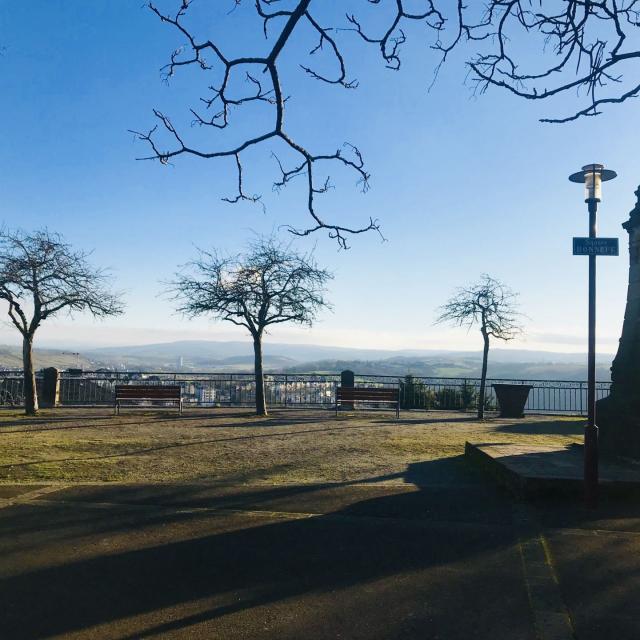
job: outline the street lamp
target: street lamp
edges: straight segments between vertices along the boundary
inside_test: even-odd
[[[596,257],[599,252],[596,240],[597,234],[597,214],[598,204],[601,200],[602,182],[610,180],[617,176],[615,171],[605,169],[602,164],[592,164],[583,166],[582,170],[569,176],[570,181],[585,184],[585,201],[588,205],[589,221],[589,238],[592,242],[584,244],[584,250],[576,252],[576,241],[581,239],[574,239],[574,254],[589,255],[589,297],[588,332],[588,421],[584,437],[584,466],[585,498],[587,506],[594,508],[597,504],[598,470],[598,429],[596,423],[595,360],[596,300]],[[617,245],[616,252],[608,255],[617,255]]]

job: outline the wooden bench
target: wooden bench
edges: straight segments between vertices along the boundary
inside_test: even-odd
[[[348,404],[352,406],[356,403],[382,404],[395,405],[396,417],[399,418],[400,403],[399,388],[369,387],[346,387],[338,386],[336,389],[336,417],[338,414],[338,409],[341,404]]]
[[[171,403],[177,406],[181,416],[183,406],[181,394],[181,387],[178,385],[156,385],[147,384],[143,385],[115,385],[115,413],[119,415],[121,405],[124,403],[135,405],[141,402],[158,402],[164,405]]]

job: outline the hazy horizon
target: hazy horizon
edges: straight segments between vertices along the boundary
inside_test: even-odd
[[[442,350],[393,350],[346,348],[308,344],[291,344],[271,342],[264,344],[263,357],[265,372],[296,375],[301,373],[334,374],[347,368],[361,375],[382,375],[396,378],[411,375],[422,377],[475,378],[480,377],[482,362],[482,351],[478,349],[463,351]],[[36,348],[34,354],[37,368],[54,367],[61,369],[79,368],[89,371],[105,368],[112,371],[178,372],[185,374],[197,372],[206,373],[250,373],[254,363],[253,344],[249,341],[216,341],[189,340],[152,344],[75,350]],[[490,353],[488,374],[490,378],[505,379],[552,380],[585,380],[587,357],[583,354],[496,348]],[[21,369],[21,346],[0,345],[0,367],[11,369]],[[599,381],[609,381],[612,355],[600,353],[597,358],[596,374]]]
[[[219,324],[212,330],[185,330],[181,331],[143,328],[113,328],[105,323],[90,325],[76,324],[62,327],[56,322],[43,323],[36,339],[36,346],[42,348],[78,350],[160,344],[185,341],[230,342],[251,342],[251,337],[241,331],[227,331]],[[482,349],[481,335],[475,330],[471,331],[450,329],[444,336],[440,334],[430,337],[422,335],[412,336],[410,332],[404,332],[402,336],[384,335],[382,347],[379,332],[360,330],[351,335],[325,331],[318,327],[310,329],[278,330],[265,337],[265,343],[311,345],[350,349],[373,349],[392,352],[401,351],[443,351],[458,352],[477,351]],[[529,334],[522,339],[509,342],[493,340],[490,349],[576,354],[586,353],[586,336],[567,336],[565,341],[562,336]],[[615,355],[619,338],[600,336],[598,353]],[[0,326],[0,344],[21,345],[21,337],[17,332]]]
[[[36,349],[65,352],[69,354],[82,353],[106,352],[133,349],[158,348],[182,345],[189,346],[206,344],[215,345],[242,345],[247,351],[251,351],[252,345],[250,338],[224,340],[191,338],[189,339],[127,343],[112,345],[65,343],[60,344],[43,342],[37,345]],[[266,352],[274,351],[280,347],[305,348],[348,353],[353,352],[370,352],[383,356],[387,353],[391,356],[399,354],[420,356],[421,355],[456,354],[462,355],[481,354],[482,346],[456,349],[438,348],[400,348],[394,349],[370,347],[358,347],[308,342],[265,341],[264,348]],[[502,354],[521,355],[565,357],[575,361],[588,357],[586,351],[570,351],[524,348],[496,343],[491,347],[490,355]],[[598,359],[614,358],[615,353],[602,351],[597,354]],[[0,347],[20,347],[19,342],[0,342]]]

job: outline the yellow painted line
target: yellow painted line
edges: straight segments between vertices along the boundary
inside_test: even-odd
[[[522,563],[523,576],[534,624],[537,640],[575,640],[576,636],[572,619],[561,595],[559,581],[549,546],[532,514],[524,505],[517,505],[514,510],[514,521],[518,531],[518,547]]]

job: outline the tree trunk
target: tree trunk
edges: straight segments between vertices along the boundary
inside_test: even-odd
[[[23,339],[23,360],[24,382],[24,395],[25,413],[28,415],[36,415],[38,411],[38,402],[35,375],[32,350],[33,336],[25,336]]]
[[[267,412],[264,388],[264,384],[263,365],[261,335],[254,336],[255,375],[256,390],[255,394],[256,404],[256,415],[266,416]]]
[[[489,337],[487,333],[483,331],[482,333],[484,341],[483,357],[480,388],[478,400],[478,414],[477,412],[478,419],[483,419],[484,417],[485,394],[488,358],[489,346]]]

